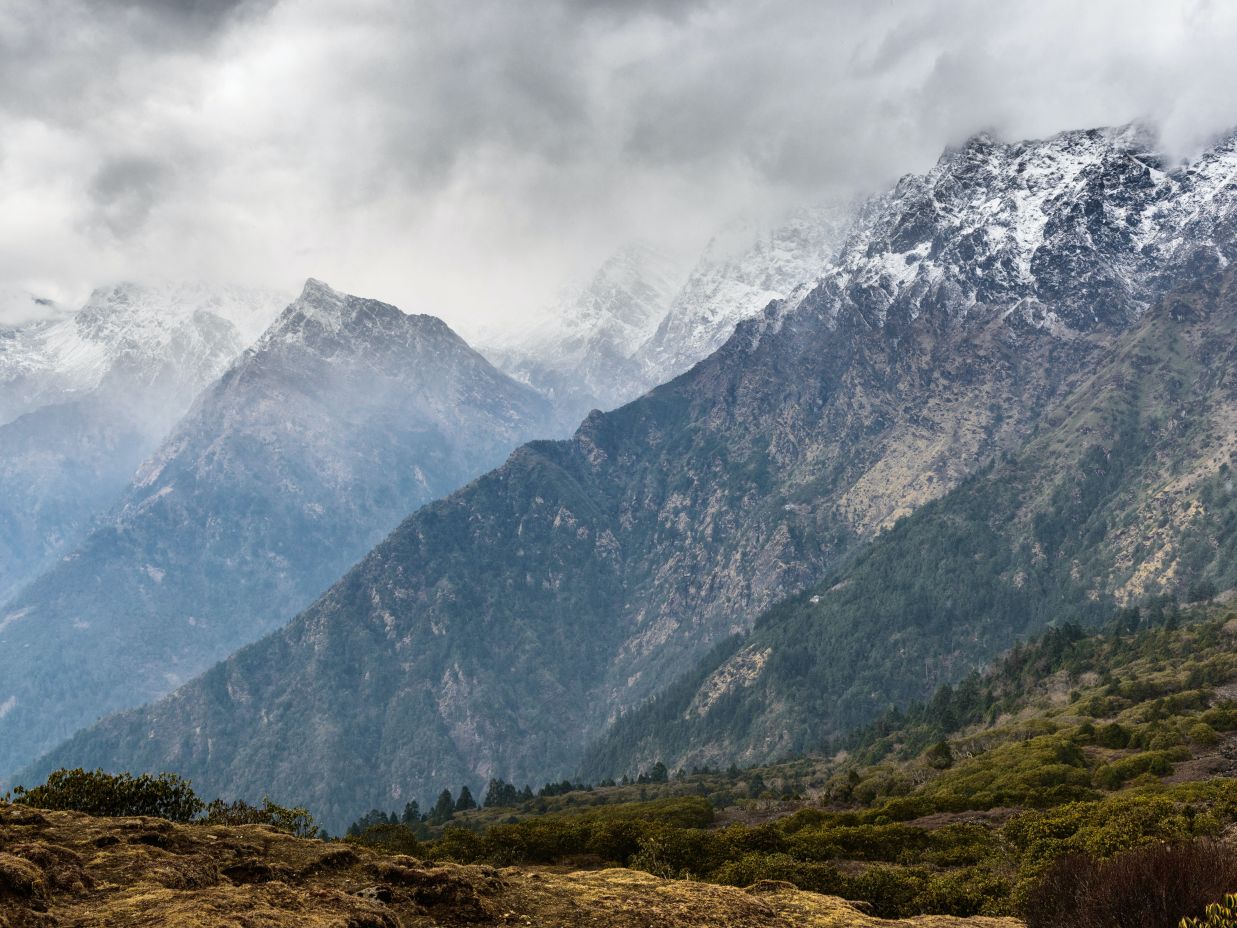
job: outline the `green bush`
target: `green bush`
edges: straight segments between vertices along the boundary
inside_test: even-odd
[[[320,830],[308,810],[302,807],[290,808],[278,805],[265,796],[260,806],[254,806],[242,800],[236,800],[230,803],[217,799],[206,805],[202,823],[209,825],[239,825],[258,824],[271,826],[279,830],[300,837],[312,838],[320,836]]]
[[[80,769],[53,771],[43,785],[29,789],[19,786],[13,790],[13,801],[41,808],[56,810],[73,810],[97,816],[153,816],[181,822],[192,821],[206,807],[192,790],[190,782],[170,773],[153,776],[146,774],[136,777],[126,773],[112,775],[100,770],[90,772]]]
[[[415,856],[420,852],[421,846],[411,828],[402,824],[383,823],[368,826],[357,835],[349,836],[346,841],[380,849],[393,853]]]
[[[1172,772],[1174,762],[1188,758],[1188,752],[1181,753],[1173,751],[1150,751],[1115,760],[1098,768],[1093,775],[1094,784],[1103,789],[1114,790],[1130,780],[1147,773],[1157,776],[1165,776]]]
[[[1227,894],[1220,902],[1209,904],[1206,908],[1202,917],[1198,918],[1185,917],[1180,924],[1180,928],[1237,928],[1237,894]]]

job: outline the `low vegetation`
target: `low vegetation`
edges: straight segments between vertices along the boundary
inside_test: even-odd
[[[302,837],[317,837],[320,832],[307,809],[283,807],[266,798],[257,807],[242,800],[228,802],[218,799],[206,803],[196,795],[190,782],[172,773],[133,776],[128,773],[109,774],[101,770],[63,769],[52,772],[43,785],[29,789],[18,786],[2,800],[49,810],[72,810],[99,817],[155,817],[175,822],[211,825],[267,825],[283,832]]]
[[[929,702],[886,714],[878,722],[837,742],[831,755],[742,770],[647,771],[618,783],[539,791],[491,788],[481,808],[456,810],[448,817],[353,831],[357,842],[392,841],[393,830],[416,840],[418,852],[444,859],[505,865],[626,866],[665,876],[742,886],[768,879],[867,902],[876,916],[899,917],[925,913],[1029,915],[1044,881],[1061,877],[1059,867],[1093,868],[1150,847],[1186,848],[1201,855],[1237,821],[1237,782],[1225,776],[1237,770],[1237,708],[1227,687],[1237,679],[1237,617],[1161,602],[1118,612],[1101,635],[1063,626],[1013,650],[988,673],[939,690]],[[1204,884],[1184,895],[1170,893],[1176,917],[1195,917],[1234,885]]]
[[[562,928],[887,928],[899,928],[899,923],[878,922],[845,900],[802,892],[787,884],[764,883],[744,889],[686,881],[667,881],[639,871],[609,869],[570,873],[505,870],[430,861],[371,848],[295,837],[264,825],[179,824],[152,817],[94,817],[71,811],[41,810],[0,802],[0,926],[7,928],[78,928],[85,926],[175,926],[179,928],[413,928],[543,926]],[[943,916],[915,922],[914,928],[1018,928],[1016,923],[999,920],[966,920]]]

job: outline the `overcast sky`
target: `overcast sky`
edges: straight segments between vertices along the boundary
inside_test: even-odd
[[[1013,138],[1143,118],[1158,124],[1171,152],[1184,156],[1237,121],[1237,3],[953,0],[736,0],[663,2],[492,0],[178,0],[0,0],[0,289],[23,289],[75,303],[97,284],[121,279],[192,278],[295,288],[307,276],[447,319],[467,330],[472,322],[519,315],[543,304],[562,278],[593,264],[622,242],[637,236],[692,253],[712,230],[736,213],[771,213],[841,191],[872,189],[931,164],[945,145],[986,127]]]

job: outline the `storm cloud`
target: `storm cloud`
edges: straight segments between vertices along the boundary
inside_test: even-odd
[[[535,311],[559,283],[631,237],[642,237],[690,255],[717,226],[738,213],[774,214],[800,203],[879,188],[905,172],[925,170],[944,148],[983,128],[1008,137],[1037,137],[1063,129],[1144,120],[1159,128],[1166,151],[1183,158],[1237,122],[1237,7],[1200,2],[1052,2],[737,0],[658,2],[307,0],[84,2],[77,0],[11,0],[0,6],[0,287],[73,302],[92,286],[120,278],[180,277],[247,282],[292,289],[307,275],[463,326]]]

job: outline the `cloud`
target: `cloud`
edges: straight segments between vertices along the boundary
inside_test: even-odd
[[[0,287],[72,300],[107,279],[164,276],[223,279],[291,288],[308,275],[461,324],[530,313],[562,279],[629,238],[641,236],[689,253],[735,212],[775,211],[836,192],[868,191],[930,165],[942,148],[984,127],[1017,138],[1141,118],[1156,122],[1173,156],[1184,157],[1236,122],[1237,9],[1223,3],[928,0],[911,4],[849,0],[679,0],[675,2],[440,0],[179,0],[10,0],[0,8],[0,242]]]

